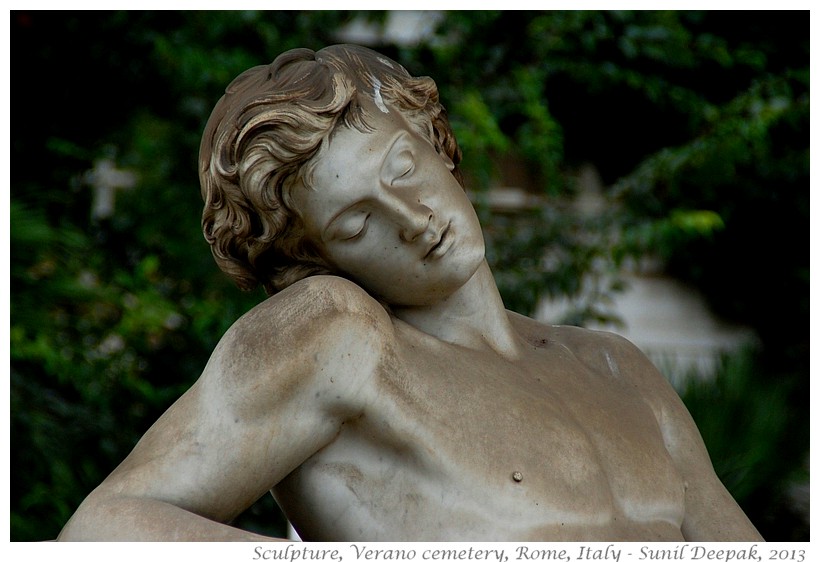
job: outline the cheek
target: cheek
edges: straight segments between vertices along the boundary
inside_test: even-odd
[[[362,241],[350,246],[335,249],[332,260],[335,266],[340,270],[356,279],[360,279],[363,283],[376,281],[388,276],[392,277],[395,273],[398,265],[397,255],[399,250],[398,244],[392,245],[386,244],[374,238],[373,242]]]

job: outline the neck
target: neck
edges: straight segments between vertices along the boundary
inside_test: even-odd
[[[457,291],[443,300],[430,305],[400,308],[395,308],[393,312],[396,317],[416,328],[443,341],[478,350],[490,349],[509,359],[514,359],[520,356],[520,341],[512,326],[488,264],[485,260],[468,282]]]

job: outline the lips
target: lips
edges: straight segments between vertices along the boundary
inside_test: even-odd
[[[434,242],[424,257],[425,260],[430,259],[437,259],[444,255],[449,249],[454,239],[451,229],[451,223],[448,223]]]

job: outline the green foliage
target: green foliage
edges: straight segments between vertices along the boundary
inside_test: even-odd
[[[695,373],[688,380],[682,395],[707,444],[714,461],[715,470],[738,501],[744,501],[757,487],[764,487],[773,477],[772,470],[790,470],[782,464],[766,464],[765,459],[777,456],[786,435],[789,406],[787,402],[786,388],[775,381],[760,380],[755,372],[752,352],[737,356],[723,358],[721,369],[713,379],[702,379]],[[766,471],[758,470],[765,465]]]
[[[544,85],[547,73],[542,68],[516,69],[512,76],[515,80],[513,88],[521,97],[521,110],[525,119],[515,132],[516,144],[521,153],[534,167],[543,179],[547,192],[553,195],[560,194],[564,185],[561,175],[561,167],[563,160],[563,137],[561,127],[548,110],[548,101],[544,93]]]
[[[762,343],[754,355],[729,361],[714,382],[687,389],[686,399],[703,431],[718,471],[770,541],[802,536],[801,523],[788,515],[785,489],[799,471],[808,448],[808,252],[808,179],[809,55],[806,13],[631,11],[512,12],[445,12],[436,34],[415,47],[378,46],[413,72],[434,76],[465,154],[464,164],[487,234],[487,254],[508,307],[529,314],[543,295],[568,297],[576,306],[566,322],[613,321],[607,304],[620,285],[616,273],[625,261],[650,254],[665,261],[668,272],[696,284],[721,314],[754,327]],[[199,231],[201,205],[196,166],[200,133],[214,104],[234,75],[294,47],[317,48],[335,42],[334,31],[357,14],[383,23],[384,13],[250,12],[12,12],[12,72],[15,94],[11,181],[11,536],[14,541],[52,539],[85,495],[119,463],[150,424],[198,376],[223,331],[264,296],[236,291],[217,270]],[[545,204],[517,214],[490,209],[487,193],[500,172],[497,163],[510,156],[522,158],[528,174],[536,178]],[[117,191],[111,217],[92,217],[94,198],[87,173],[102,159],[134,174],[136,186]],[[607,186],[605,211],[595,216],[577,215],[569,204],[579,166],[592,162]],[[236,523],[273,533],[280,524],[267,498]]]
[[[509,149],[510,141],[500,130],[497,122],[481,93],[477,90],[465,90],[454,104],[454,116],[451,125],[462,149],[467,154],[481,154],[494,153],[503,154]],[[470,169],[479,188],[486,190],[497,171],[492,160],[487,158],[479,158],[470,162]]]
[[[594,217],[577,216],[567,205],[548,205],[516,215],[492,214],[485,227],[488,262],[493,264],[495,278],[507,307],[514,310],[531,311],[540,298],[570,298],[574,306],[565,318],[555,320],[565,324],[582,325],[587,322],[616,323],[620,320],[609,311],[611,294],[621,289],[619,280],[614,276],[616,264],[609,246],[607,225],[612,225],[615,217],[610,213]]]

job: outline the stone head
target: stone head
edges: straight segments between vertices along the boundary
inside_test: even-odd
[[[431,142],[437,152],[453,162],[452,175],[462,183],[458,165],[461,155],[432,78],[411,76],[401,65],[369,49],[351,45],[335,45],[318,51],[296,49],[283,53],[269,65],[253,67],[235,78],[215,107],[205,129],[200,147],[199,170],[202,194],[205,204],[202,220],[203,232],[218,266],[246,291],[261,284],[270,295],[305,277],[317,274],[343,274],[327,261],[305,233],[305,226],[290,191],[297,185],[310,185],[311,171],[321,159],[335,131],[341,126],[365,132],[371,129],[366,107],[389,105]]]

